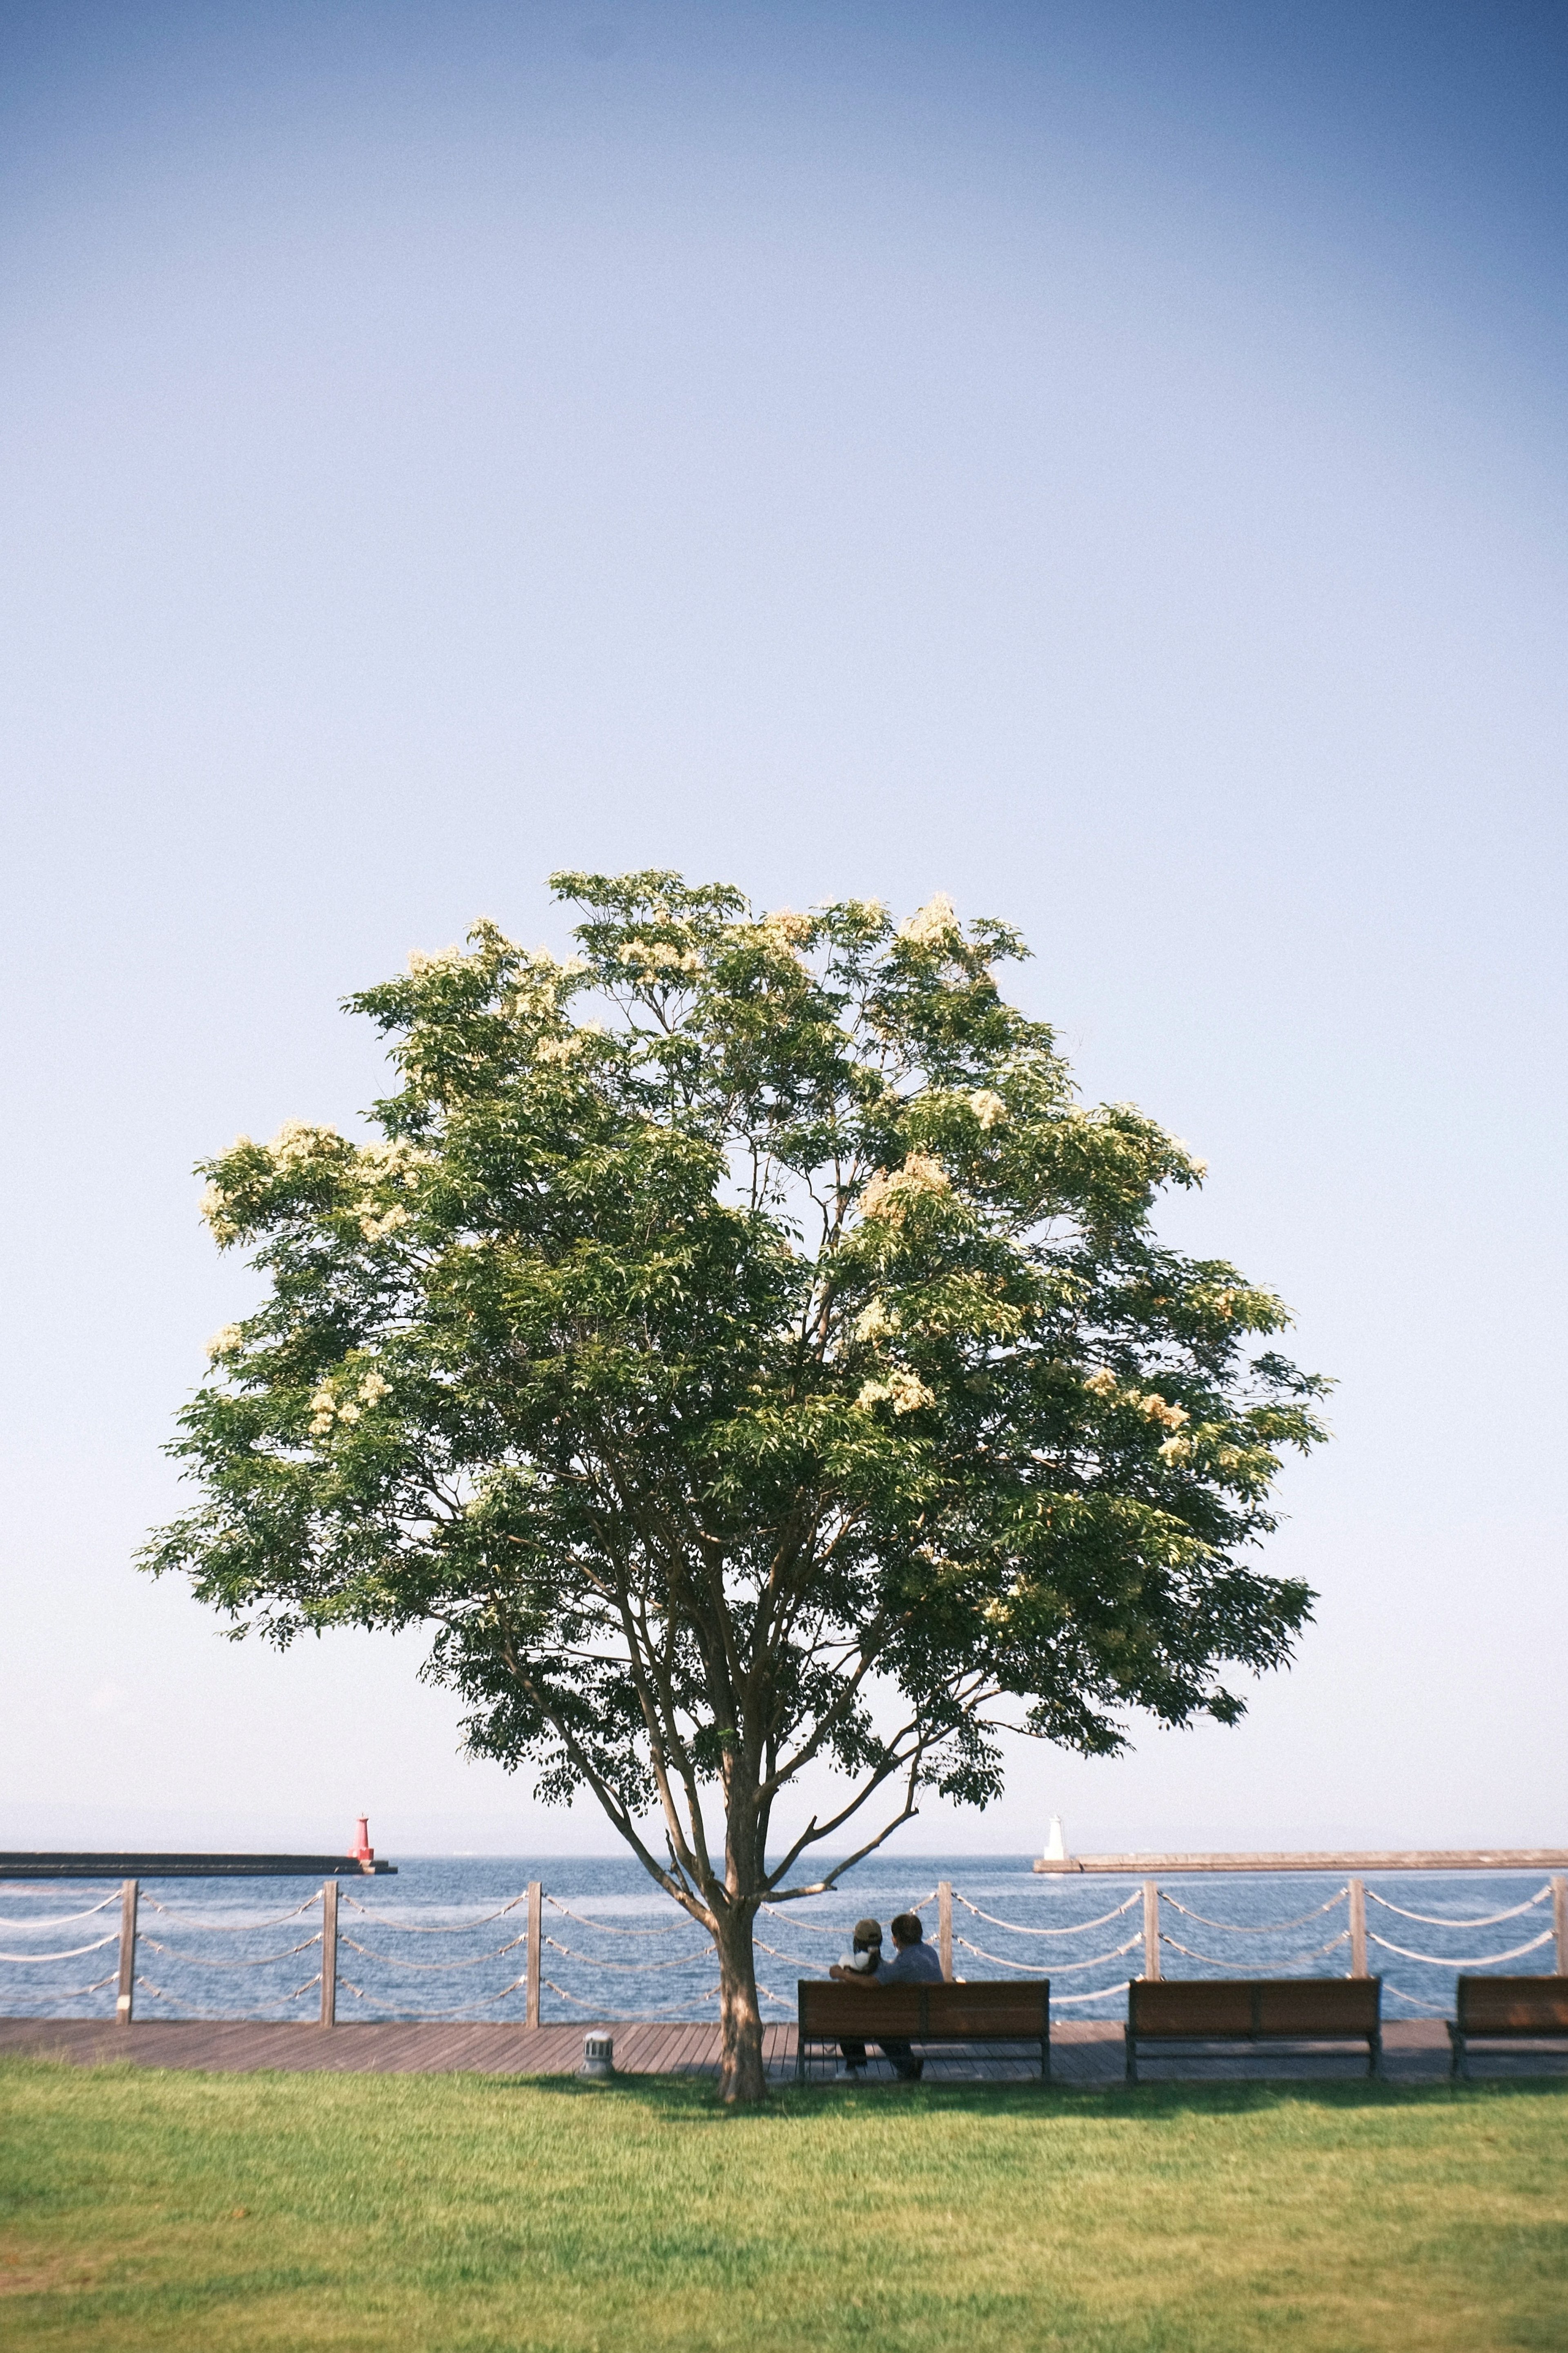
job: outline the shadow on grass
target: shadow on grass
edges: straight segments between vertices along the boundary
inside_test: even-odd
[[[721,2105],[711,2082],[700,2078],[626,2074],[604,2082],[549,2076],[484,2076],[471,2079],[486,2096],[512,2096],[522,2090],[553,2101],[611,2104],[672,2117],[706,2116],[756,2123],[895,2114],[1001,2117],[1018,2116],[1102,2116],[1110,2118],[1262,2114],[1303,2107],[1345,2113],[1490,2105],[1500,2099],[1568,2095],[1568,2077],[1543,2077],[1405,2084],[1366,2081],[1238,2080],[1128,2084],[1027,2084],[1014,2082],[877,2085],[854,2088],[776,2086],[758,2109]]]

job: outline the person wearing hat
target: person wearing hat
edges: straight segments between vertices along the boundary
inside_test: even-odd
[[[868,1987],[876,1983],[881,1965],[882,1931],[879,1921],[868,1917],[858,1921],[853,1931],[852,1950],[839,1962],[829,1967],[828,1977],[835,1981]],[[863,2041],[845,2040],[840,2044],[841,2061],[840,2080],[861,2081],[867,2063],[867,2047]]]

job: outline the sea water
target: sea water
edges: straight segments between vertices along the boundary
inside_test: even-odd
[[[717,1961],[706,1937],[628,1856],[400,1857],[396,1873],[339,1882],[338,2022],[426,2018],[520,2022],[524,2013],[528,1882],[542,1883],[542,2016],[546,2022],[716,2019]],[[793,2019],[799,1979],[817,1977],[847,1952],[856,1919],[916,1909],[934,1940],[939,1882],[952,1885],[953,1975],[969,1979],[1049,1977],[1058,2020],[1124,2018],[1126,1980],[1143,1972],[1142,1882],[1104,1874],[1036,1874],[1027,1857],[882,1854],[858,1864],[830,1892],[765,1911],[756,1922],[756,1970],[765,2019]],[[141,1883],[134,2013],[140,2021],[199,2017],[312,2021],[319,2015],[321,1909],[319,1885],[285,1878]],[[1384,1979],[1384,2018],[1452,2015],[1456,1971],[1489,1962],[1510,1973],[1549,1973],[1554,1966],[1551,1887],[1542,1873],[1384,1873],[1365,1876],[1369,1970]],[[1259,1873],[1163,1876],[1161,1969],[1169,1978],[1348,1974],[1351,1961],[1343,1875]],[[0,2014],[84,2018],[113,2016],[121,1893],[117,1883],[0,1883]]]

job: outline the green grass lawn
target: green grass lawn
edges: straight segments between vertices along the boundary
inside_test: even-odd
[[[721,2114],[705,2087],[666,2078],[602,2087],[469,2076],[222,2075],[15,2062],[0,2065],[0,2344],[19,2348],[418,2348],[418,2353],[748,2348],[748,2353],[900,2352],[1224,2353],[1261,2347],[1324,2353],[1568,2348],[1568,2087],[1544,2084],[1421,2089],[1227,2084],[1108,2092],[981,2085],[784,2093],[761,2116]]]

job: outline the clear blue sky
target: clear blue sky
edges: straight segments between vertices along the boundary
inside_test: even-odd
[[[1136,1099],[1208,1156],[1211,1183],[1167,1228],[1285,1293],[1301,1359],[1338,1377],[1334,1447],[1289,1480],[1275,1561],[1322,1592],[1295,1672],[1258,1687],[1243,1730],[1141,1736],[1117,1766],[1023,1752],[1007,1800],[981,1820],[931,1813],[908,1844],[1037,1845],[1056,1807],[1075,1846],[1560,1841],[1563,1836],[1563,719],[1568,19],[1555,5],[51,5],[0,23],[5,839],[4,1843],[141,1836],[339,1840],[366,1805],[382,1845],[609,1845],[595,1819],[541,1816],[525,1788],[458,1758],[451,1703],[415,1682],[420,1644],[347,1637],[286,1656],[226,1644],[184,1592],[134,1576],[130,1554],[176,1493],[161,1449],[211,1334],[252,1295],[196,1221],[195,1159],[289,1116],[350,1121],[378,1086],[374,1052],[336,1001],[489,913],[529,943],[562,937],[542,882],[553,866],[672,864],[780,904],[854,892],[1014,918],[1037,948],[1017,987],[1059,1029],[1089,1096]]]

